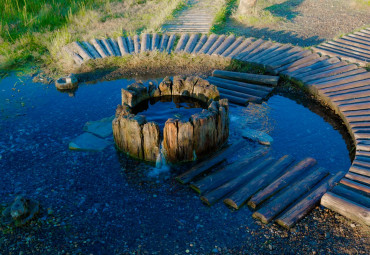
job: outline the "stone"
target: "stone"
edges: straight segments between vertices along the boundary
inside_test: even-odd
[[[267,134],[263,132],[247,128],[244,128],[242,133],[242,137],[259,143],[263,145],[269,145],[273,142],[273,138]]]
[[[199,78],[198,79],[197,83],[194,86],[192,96],[193,97],[200,100],[204,102],[208,102],[210,99],[217,100],[220,98],[219,92],[216,86],[212,85],[207,81],[203,79]]]
[[[183,76],[174,76],[173,80],[172,91],[172,95],[185,96],[190,96],[192,92],[193,88],[193,86],[188,86],[188,83],[185,82],[185,77]]]
[[[22,196],[17,196],[12,204],[8,207],[2,212],[3,219],[3,222],[9,224],[14,223],[19,226],[23,225],[27,223],[33,219],[39,211],[40,207],[38,202],[32,199],[26,198]]]
[[[172,82],[170,78],[169,77],[165,77],[161,83],[159,85],[160,94],[161,96],[172,95]]]
[[[103,119],[96,121],[92,121],[86,122],[86,123],[83,128],[84,131],[91,133],[102,138],[105,138],[112,135],[113,131],[112,130],[112,122],[114,118],[114,116],[110,117],[104,118]]]
[[[77,137],[72,141],[69,144],[69,149],[73,150],[84,151],[100,151],[104,150],[107,146],[111,144],[109,141],[105,140],[94,135],[86,132],[81,135]]]
[[[157,159],[160,153],[160,132],[158,124],[154,122],[149,122],[144,124],[143,129],[143,152],[144,160],[149,161],[155,162]]]
[[[159,86],[156,86],[153,82],[149,82],[148,91],[149,97],[152,98],[156,97],[160,97],[160,91],[158,87]]]
[[[56,80],[55,83],[56,88],[60,90],[71,90],[77,88],[78,84],[78,82],[77,77],[73,74],[69,74],[68,76],[64,77],[62,77]]]

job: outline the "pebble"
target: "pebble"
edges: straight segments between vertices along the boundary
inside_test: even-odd
[[[215,248],[211,251],[214,253],[218,253],[218,249],[216,248]]]

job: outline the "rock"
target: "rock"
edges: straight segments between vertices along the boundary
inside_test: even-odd
[[[160,94],[161,96],[172,95],[172,82],[170,78],[169,77],[165,77],[162,82],[161,82],[159,86]]]
[[[2,214],[3,218],[3,222],[9,224],[14,223],[19,226],[26,224],[28,222],[34,218],[39,211],[39,204],[36,200],[26,198],[22,196],[17,196],[12,204],[4,210]]]
[[[104,150],[107,146],[111,144],[111,143],[90,133],[86,132],[79,136],[69,143],[69,149],[73,150],[86,151],[100,151]]]
[[[186,96],[190,96],[192,92],[193,88],[193,85],[189,85],[186,81],[185,83],[185,77],[183,76],[175,76],[173,79],[172,91],[172,95]]]
[[[267,134],[263,132],[247,128],[244,128],[242,135],[243,138],[249,139],[253,141],[255,141],[263,145],[269,145],[273,142],[273,138]]]
[[[203,79],[199,78],[198,78],[196,83],[194,86],[193,90],[192,97],[196,98],[204,102],[209,102],[207,101],[211,99],[215,100],[218,100],[220,96],[219,93],[219,92],[216,86],[212,85],[207,81]]]
[[[113,131],[112,130],[112,122],[114,118],[114,116],[110,117],[104,118],[103,119],[96,121],[90,121],[85,124],[83,128],[84,131],[91,133],[100,137],[105,138],[111,135],[112,135]]]
[[[74,89],[78,86],[77,82],[78,83],[77,77],[73,74],[71,74],[65,77],[62,77],[55,81],[55,85],[57,89],[62,90],[69,90]]]

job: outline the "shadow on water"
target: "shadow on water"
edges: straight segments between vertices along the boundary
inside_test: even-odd
[[[270,11],[274,16],[278,16],[284,18],[288,20],[292,20],[293,19],[301,13],[297,11],[294,11],[297,7],[305,1],[306,0],[288,0],[284,2],[279,4],[275,4],[269,7],[265,8],[265,10]]]

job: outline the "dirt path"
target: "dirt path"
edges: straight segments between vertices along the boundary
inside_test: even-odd
[[[268,12],[270,16],[269,17],[273,16],[274,22],[269,21],[257,16],[253,23],[244,22],[238,19],[236,14],[229,18],[224,28],[218,33],[232,32],[239,35],[253,36],[253,37],[269,39],[283,43],[290,43],[304,47],[309,46],[316,45],[344,34],[349,33],[356,29],[369,25],[370,19],[370,9],[369,5],[359,6],[355,0],[323,0],[319,1],[315,0],[272,0],[268,5],[265,1],[261,1],[261,11]]]
[[[209,0],[188,0],[188,7],[179,13],[174,19],[169,21],[162,26],[163,30],[169,32],[174,32],[179,33],[184,32],[207,33],[210,31],[216,13],[224,1],[222,0],[211,1]]]

